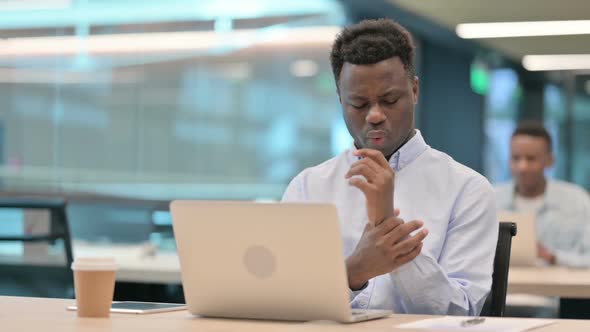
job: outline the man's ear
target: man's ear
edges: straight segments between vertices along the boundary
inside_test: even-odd
[[[419,78],[416,76],[414,76],[412,84],[412,88],[414,99],[414,105],[416,105],[418,101],[419,93]]]

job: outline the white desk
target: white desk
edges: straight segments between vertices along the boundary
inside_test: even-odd
[[[161,253],[151,256],[145,254],[146,249],[139,246],[90,247],[78,246],[74,251],[76,256],[91,253],[109,255],[116,257],[120,267],[117,273],[117,280],[122,281],[149,283],[162,283],[181,284],[180,267],[177,254],[172,252]],[[528,268],[518,267],[511,267],[509,272],[508,293],[522,293],[546,296],[555,296],[565,298],[590,299],[590,269],[570,269],[562,267],[532,267]]]
[[[100,245],[81,242],[73,242],[73,251],[74,257],[114,257],[118,265],[118,269],[116,273],[117,281],[144,283],[181,284],[180,266],[177,253],[173,252],[155,252],[147,245],[139,245],[135,244],[131,245],[109,244]],[[63,254],[63,250],[56,252],[46,252],[39,251],[38,255],[28,256],[24,256],[19,253],[5,254],[0,254],[0,261],[5,264],[28,264],[48,266],[52,266],[65,265],[65,258]]]
[[[521,293],[537,295],[579,299],[590,299],[590,269],[570,269],[562,267],[532,267],[528,268],[518,267],[511,267],[509,272],[508,293]],[[181,280],[178,256],[174,253],[157,253],[154,257],[143,254],[139,246],[126,248],[122,247],[106,248],[98,250],[94,248],[80,248],[79,254],[86,252],[105,250],[105,254],[115,255],[121,267],[117,273],[117,280],[122,281],[150,283],[165,283],[180,284]]]
[[[74,242],[73,246],[74,256],[108,256],[115,257],[119,266],[117,273],[117,281],[149,283],[181,284],[180,266],[177,253],[173,252],[155,252],[145,245],[99,245],[80,242]],[[566,298],[590,299],[590,269],[571,269],[560,267],[510,267],[508,286],[508,293],[521,293],[548,296],[554,296]],[[52,260],[43,259],[45,264],[63,264],[63,256]]]
[[[173,252],[154,252],[149,246],[143,245],[110,245],[100,246],[81,243],[74,243],[73,247],[74,257],[87,256],[103,256],[114,257],[118,265],[118,270],[116,274],[117,281],[147,283],[181,284],[181,280],[180,265],[177,253]]]
[[[563,267],[510,267],[509,273],[508,290],[509,293],[521,293],[548,296],[555,296],[565,298],[586,299],[590,299],[590,269],[571,269]]]
[[[213,331],[279,331],[311,331],[324,332],[345,330],[350,331],[369,332],[373,331],[392,332],[402,331],[397,325],[423,319],[437,317],[425,315],[406,315],[398,314],[388,318],[354,324],[343,324],[321,321],[303,323],[299,322],[290,322],[226,319],[196,318],[184,311],[145,315],[121,314],[112,314],[109,319],[83,318],[77,318],[75,312],[66,311],[65,307],[74,303],[73,300],[14,297],[0,297],[0,317],[3,331],[12,331],[37,332],[47,330],[84,332],[89,331],[95,332],[106,331],[144,332],[155,331],[200,331],[204,332]],[[539,328],[534,332],[583,332],[590,331],[590,321],[580,320],[559,320],[554,324]],[[419,332],[424,330],[402,330]],[[436,330],[442,332],[446,330]]]

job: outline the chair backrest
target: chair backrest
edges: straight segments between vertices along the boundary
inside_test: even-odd
[[[504,316],[508,279],[509,265],[510,261],[512,237],[516,235],[517,231],[516,223],[511,222],[499,222],[499,233],[494,262],[492,281],[491,291],[487,298],[481,313],[482,316],[493,316],[500,317]]]
[[[65,260],[57,265],[32,263],[25,260],[21,262],[0,262],[0,294],[9,295],[52,297],[73,297],[73,280],[70,268],[73,258],[70,233],[66,211],[66,200],[57,198],[28,197],[0,197],[0,209],[23,209],[23,211],[34,210],[49,210],[50,226],[46,234],[0,235],[0,242],[45,243],[52,244],[59,240],[63,241],[64,256]]]

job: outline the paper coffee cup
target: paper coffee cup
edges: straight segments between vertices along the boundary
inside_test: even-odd
[[[71,267],[74,274],[74,280],[78,317],[109,317],[111,304],[113,299],[115,280],[115,272],[117,268],[114,258],[76,258]]]

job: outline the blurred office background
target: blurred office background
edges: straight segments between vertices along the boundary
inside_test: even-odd
[[[331,158],[352,144],[344,125],[328,58],[332,41],[341,27],[365,18],[388,17],[397,20],[412,32],[418,45],[417,66],[422,86],[416,120],[428,143],[483,174],[493,182],[509,180],[508,143],[511,132],[520,119],[542,120],[554,135],[557,163],[550,176],[568,180],[590,189],[590,60],[575,67],[525,68],[525,55],[590,54],[590,31],[557,36],[462,38],[455,29],[463,23],[589,19],[590,4],[583,0],[556,1],[408,0],[311,0],[289,1],[253,0],[0,0],[0,191],[7,196],[49,195],[66,198],[73,239],[122,242],[161,241],[156,231],[170,224],[165,202],[175,198],[278,200],[291,178],[301,170]],[[2,230],[10,233],[24,230],[22,209],[4,209]],[[3,249],[22,251],[22,247],[12,245]]]
[[[431,144],[496,181],[509,179],[506,141],[517,120],[528,118],[543,119],[556,137],[558,160],[554,175],[590,187],[590,155],[583,153],[588,141],[588,77],[574,72],[532,72],[522,68],[521,59],[526,54],[585,53],[588,39],[585,35],[468,40],[459,38],[453,30],[458,23],[513,21],[583,19],[588,7],[585,1],[568,1],[568,6],[538,0],[531,11],[532,1],[499,1],[492,6],[485,1],[347,1],[325,0],[281,2],[272,1],[174,0],[169,1],[17,0],[0,2],[0,184],[3,190],[101,193],[138,198],[165,199],[179,198],[278,199],[289,180],[300,170],[329,158],[351,145],[342,119],[328,58],[331,43],[340,26],[363,18],[392,17],[412,30],[420,50],[417,59],[422,87],[417,124]]]
[[[583,153],[589,141],[588,76],[579,71],[539,72],[525,70],[520,62],[526,54],[587,53],[588,35],[467,40],[456,36],[455,25],[462,23],[512,21],[584,19],[589,5],[584,1],[568,1],[568,6],[546,1],[498,1],[492,5],[484,1],[355,1],[319,0],[282,2],[259,0],[252,1],[194,0],[146,1],[74,0],[13,0],[0,2],[0,186],[4,191],[83,192],[152,199],[194,198],[215,199],[279,199],[288,181],[300,170],[329,158],[351,145],[342,118],[328,59],[332,40],[341,26],[365,18],[392,17],[412,30],[419,48],[417,61],[422,87],[417,125],[431,144],[486,175],[492,182],[509,179],[507,139],[517,120],[528,118],[542,119],[555,135],[558,163],[553,175],[590,188],[590,154]]]

